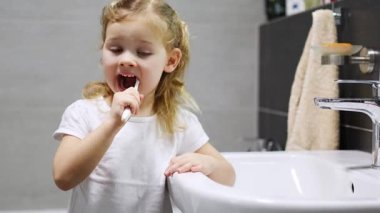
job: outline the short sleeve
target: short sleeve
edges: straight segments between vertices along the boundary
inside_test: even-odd
[[[79,100],[67,107],[62,116],[62,118],[57,130],[53,133],[54,140],[55,139],[60,141],[64,135],[71,135],[79,138],[82,139],[89,133],[89,128],[88,123],[86,120],[86,115],[87,113],[82,101]]]
[[[184,111],[183,113],[182,111],[183,122],[185,122],[185,127],[184,129],[182,141],[180,142],[178,147],[177,154],[181,154],[189,152],[194,152],[200,148],[209,141],[209,138],[202,126],[196,115],[188,111]]]

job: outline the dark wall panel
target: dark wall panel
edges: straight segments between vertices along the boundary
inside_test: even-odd
[[[287,122],[287,117],[285,116],[273,115],[275,114],[264,112],[259,112],[260,121],[259,130],[261,137],[266,139],[275,141],[276,142],[280,145],[282,149],[284,149],[286,144],[286,135],[287,135],[285,126],[286,128]]]

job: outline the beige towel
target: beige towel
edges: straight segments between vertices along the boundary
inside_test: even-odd
[[[299,64],[298,64],[294,80],[291,90],[291,94],[289,102],[288,125],[288,134],[286,150],[321,150],[334,149],[338,148],[339,140],[339,112],[331,110],[323,110],[314,105],[314,98],[319,97],[334,98],[339,96],[338,86],[335,81],[338,77],[338,68],[334,65],[321,65],[321,53],[315,47],[325,42],[336,42],[336,28],[332,11],[330,10],[318,10],[312,13],[313,21]]]

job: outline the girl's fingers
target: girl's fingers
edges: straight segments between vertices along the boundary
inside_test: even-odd
[[[172,176],[174,172],[174,170],[170,168],[168,168],[164,173],[165,176]]]
[[[191,157],[190,159],[187,154],[184,154],[184,155],[173,157],[170,161],[170,165],[179,164],[177,165],[182,165],[186,163],[191,161]]]
[[[138,109],[139,107],[139,103],[138,102],[134,100],[134,101],[131,102],[128,106],[133,114],[137,114]]]
[[[138,110],[139,107],[143,98],[143,95],[139,94],[137,90],[134,88],[128,88],[128,89],[122,92],[124,97],[124,101],[122,103],[124,106],[130,108],[130,109],[133,114],[137,114]]]
[[[176,171],[177,173],[178,168],[182,165],[178,164],[174,164],[170,166],[167,171],[171,174],[175,173]]]
[[[191,163],[187,163],[183,165],[176,170],[178,173],[182,173],[190,171],[191,167],[192,169],[192,164]]]
[[[179,168],[184,164],[182,163],[175,162],[174,164],[173,160],[172,160],[169,165],[164,174],[167,176],[171,176],[172,175],[176,172],[178,172],[178,168]]]
[[[190,169],[191,172],[201,172],[202,166],[200,165],[195,165],[197,166],[192,166]]]
[[[165,171],[165,173],[164,171],[165,176],[171,176],[173,174],[174,170],[172,165],[169,165]]]
[[[176,172],[180,173],[189,172],[202,172],[203,168],[201,158],[193,153],[189,154],[185,154],[178,156],[174,157],[170,160],[169,165],[165,172],[163,173],[167,176],[171,176]]]

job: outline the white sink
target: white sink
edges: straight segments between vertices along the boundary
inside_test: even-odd
[[[233,165],[236,172],[236,184],[232,187],[224,186],[216,183],[200,173],[193,173],[175,174],[169,180],[169,189],[173,203],[184,213],[229,212],[259,212],[263,213],[268,212],[380,212],[380,170],[369,168],[371,154],[357,151],[319,151],[317,152],[272,152],[222,153]]]

